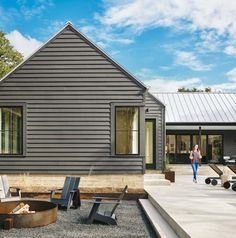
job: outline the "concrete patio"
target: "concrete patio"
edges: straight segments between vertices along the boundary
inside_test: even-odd
[[[204,181],[205,176],[199,177],[197,185],[192,182],[192,177],[188,175],[184,176],[178,175],[176,178],[176,183],[169,186],[146,186],[145,189],[149,195],[149,200],[140,200],[141,204],[157,231],[158,237],[181,237],[204,238],[218,238],[216,237],[232,238],[235,231],[236,203],[236,193],[230,189],[226,190],[219,185],[214,187],[211,185],[206,185]]]

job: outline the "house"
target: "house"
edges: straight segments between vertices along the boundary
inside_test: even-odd
[[[162,169],[163,164],[165,141],[165,106],[159,100],[149,93],[144,85],[112,59],[85,36],[73,27],[71,23],[67,23],[61,30],[32,55],[7,75],[0,82],[0,167],[1,173],[12,173],[91,174],[143,174],[146,169]]]
[[[189,151],[195,143],[200,145],[204,163],[211,161],[222,164],[224,156],[236,156],[236,93],[211,93],[195,92],[193,93],[154,93],[154,95],[166,105],[166,140],[167,154],[171,163],[176,163],[180,164],[189,163]]]

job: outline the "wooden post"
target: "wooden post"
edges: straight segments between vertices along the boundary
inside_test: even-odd
[[[201,126],[199,126],[199,138],[198,143],[200,151],[201,149],[201,134],[202,130],[201,132]]]

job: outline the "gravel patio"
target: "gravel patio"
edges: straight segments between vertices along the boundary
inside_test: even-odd
[[[0,229],[0,237],[3,238],[60,238],[64,237],[73,238],[84,237],[82,238],[90,237],[88,238],[97,237],[95,238],[104,237],[126,238],[131,237],[155,237],[155,236],[143,212],[140,207],[136,201],[123,201],[121,205],[117,208],[116,213],[118,220],[118,226],[110,226],[106,225],[98,224],[89,225],[85,224],[86,219],[91,209],[92,204],[88,203],[83,203],[80,209],[75,210],[71,209],[68,212],[59,210],[58,213],[58,219],[56,223],[48,226],[39,228],[23,229],[12,229],[8,231],[6,230]]]

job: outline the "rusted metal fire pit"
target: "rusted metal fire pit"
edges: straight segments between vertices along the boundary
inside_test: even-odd
[[[45,226],[52,223],[56,222],[57,218],[57,205],[53,203],[45,201],[31,200],[20,200],[22,201],[17,201],[1,202],[0,205],[0,222],[1,220],[4,224],[4,228],[6,229],[15,228],[29,228]],[[35,213],[23,214],[9,214],[12,210],[22,202],[29,205],[30,207],[29,211],[35,211]]]

